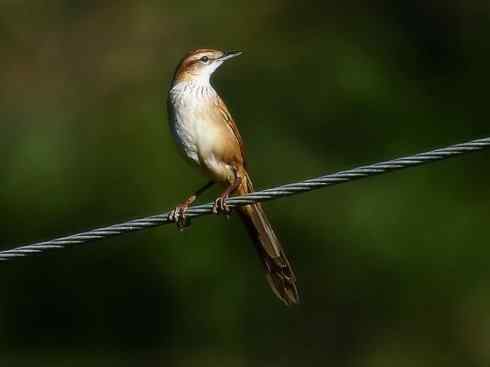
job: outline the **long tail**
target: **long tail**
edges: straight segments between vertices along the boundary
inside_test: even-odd
[[[240,216],[246,227],[248,232],[255,244],[258,254],[262,261],[266,272],[266,277],[272,289],[279,299],[287,305],[295,304],[299,303],[299,295],[296,284],[296,277],[283,249],[271,226],[269,221],[260,203],[239,207]],[[242,182],[237,191],[239,195],[254,191],[252,183],[248,175],[245,171],[242,175]]]

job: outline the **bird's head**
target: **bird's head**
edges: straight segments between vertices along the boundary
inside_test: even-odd
[[[174,84],[181,81],[202,81],[200,82],[208,83],[211,76],[218,67],[222,65],[224,61],[240,55],[243,52],[237,51],[223,51],[211,49],[197,49],[186,54],[179,64],[175,72],[173,85]]]

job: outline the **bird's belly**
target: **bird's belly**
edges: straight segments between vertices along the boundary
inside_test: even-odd
[[[190,159],[193,163],[199,164],[199,158],[197,144],[197,140],[193,120],[186,118],[180,114],[177,114],[174,118],[172,126],[172,132],[180,151],[183,153],[186,158]]]
[[[233,182],[235,174],[229,161],[226,160],[223,154],[224,149],[223,144],[227,141],[223,138],[221,129],[214,128],[213,126],[200,126],[198,129],[198,154],[202,163],[201,165],[207,175],[211,177],[215,181],[225,183]]]
[[[221,152],[224,150],[222,144],[227,139],[223,139],[223,127],[210,122],[202,114],[197,111],[187,111],[187,113],[176,114],[173,125],[173,135],[185,156],[191,161],[201,167],[205,173],[215,181],[222,182],[227,182],[233,179],[234,175],[233,168],[228,163],[224,161]]]

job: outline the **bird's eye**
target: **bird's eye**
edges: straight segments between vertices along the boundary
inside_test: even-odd
[[[200,61],[204,62],[202,63],[207,63],[209,60],[210,59],[206,56],[204,56],[200,58]]]

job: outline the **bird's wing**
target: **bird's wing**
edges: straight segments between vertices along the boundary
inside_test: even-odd
[[[240,148],[240,151],[244,162],[246,161],[245,156],[245,146],[238,129],[236,124],[233,119],[228,109],[222,99],[218,97],[216,100],[216,106],[221,116],[225,122],[227,127],[229,128],[236,140]]]

